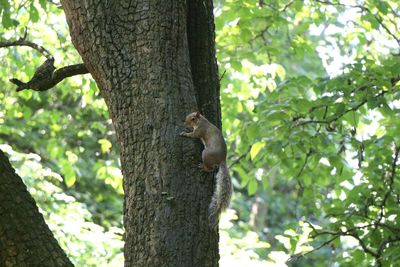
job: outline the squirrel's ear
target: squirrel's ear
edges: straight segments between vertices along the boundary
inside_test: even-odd
[[[200,112],[196,112],[196,117],[200,118],[199,117],[201,116]]]

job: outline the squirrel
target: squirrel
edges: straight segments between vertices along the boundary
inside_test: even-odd
[[[202,163],[199,164],[199,168],[206,172],[212,172],[216,166],[220,166],[218,172],[216,175],[216,187],[209,206],[209,222],[210,228],[214,229],[218,226],[219,217],[222,211],[228,208],[232,193],[232,184],[226,162],[227,150],[226,144],[221,132],[216,126],[211,123],[203,116],[198,111],[188,114],[185,120],[185,125],[193,128],[193,131],[189,133],[183,132],[179,135],[186,137],[195,138],[199,138],[202,142],[204,146],[204,150],[202,152]]]

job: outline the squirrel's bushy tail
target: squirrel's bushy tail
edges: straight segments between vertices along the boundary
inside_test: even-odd
[[[218,173],[216,175],[216,179],[215,188],[209,208],[209,222],[210,228],[215,229],[217,226],[219,221],[219,217],[222,211],[228,208],[230,201],[232,193],[232,184],[228,169],[225,161],[220,164]]]

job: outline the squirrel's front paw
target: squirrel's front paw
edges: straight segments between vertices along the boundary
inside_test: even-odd
[[[183,131],[183,132],[180,133],[180,136],[186,136],[187,134],[187,133]]]

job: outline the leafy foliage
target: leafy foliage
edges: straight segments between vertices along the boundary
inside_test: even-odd
[[[221,72],[225,72],[221,81],[224,92],[222,96],[223,106],[224,124],[230,144],[238,194],[233,207],[237,207],[239,224],[228,231],[244,231],[248,229],[247,221],[271,247],[260,253],[270,259],[276,249],[292,256],[287,264],[325,266],[335,263],[342,265],[391,266],[398,264],[399,220],[398,153],[399,149],[398,126],[399,56],[399,38],[396,29],[399,19],[399,5],[394,1],[310,1],[221,1],[216,6],[217,46]],[[245,200],[248,213],[237,203]]]

